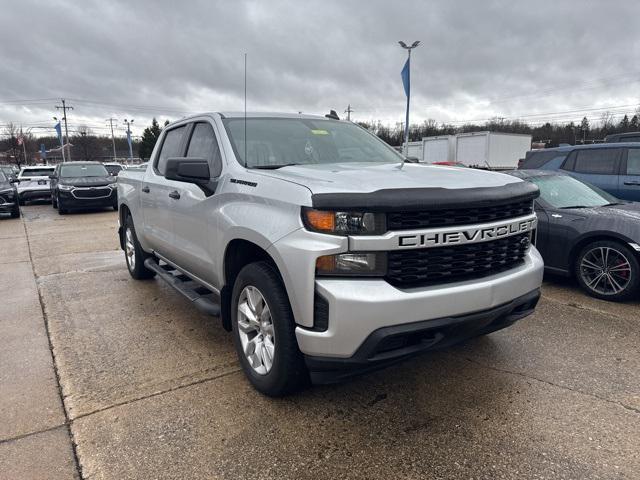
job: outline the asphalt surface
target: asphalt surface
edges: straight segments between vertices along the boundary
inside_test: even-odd
[[[215,318],[205,317],[159,280],[136,282],[127,273],[122,252],[118,250],[116,213],[108,210],[59,216],[48,204],[23,207],[23,220],[0,218],[0,479],[50,478],[133,479],[175,478],[382,479],[496,479],[640,479],[640,301],[617,305],[585,297],[569,280],[548,279],[537,312],[510,328],[442,352],[426,355],[341,385],[312,388],[296,396],[275,400],[256,394],[240,372],[230,337]]]

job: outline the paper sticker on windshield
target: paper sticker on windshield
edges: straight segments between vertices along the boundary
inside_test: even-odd
[[[329,133],[328,131],[320,129],[315,129],[311,130],[311,133],[315,135],[328,135]]]

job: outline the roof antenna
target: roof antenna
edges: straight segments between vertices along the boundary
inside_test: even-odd
[[[247,146],[247,53],[244,53],[244,165],[247,169],[247,159],[248,155]]]
[[[335,119],[335,120],[339,120],[339,116],[337,114],[335,110],[330,110],[330,113],[325,115],[326,118]]]

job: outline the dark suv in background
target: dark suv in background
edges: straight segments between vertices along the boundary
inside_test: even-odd
[[[64,214],[71,209],[78,209],[104,207],[111,207],[117,210],[117,187],[116,178],[108,173],[104,165],[97,162],[67,162],[56,166],[54,173],[50,177],[51,196],[53,207],[58,209],[60,215]]]
[[[589,145],[569,146],[529,151],[518,169],[537,170],[561,170],[578,179],[596,186],[620,199],[635,201],[640,201],[640,143],[627,142],[623,143],[608,143]]]

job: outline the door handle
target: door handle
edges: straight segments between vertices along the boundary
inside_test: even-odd
[[[640,182],[638,181],[628,181],[623,183],[625,184],[623,185],[632,185],[639,186],[640,184]]]
[[[174,199],[180,199],[180,193],[177,191],[173,191],[169,193],[169,197],[173,198]]]
[[[150,192],[150,188],[147,186],[143,186],[141,189],[142,192],[144,193],[148,193]]]

